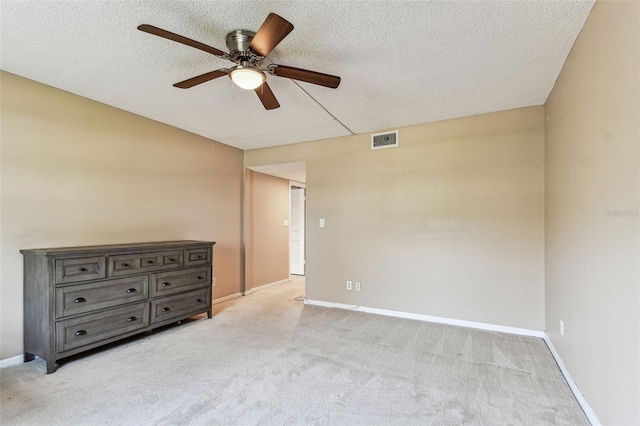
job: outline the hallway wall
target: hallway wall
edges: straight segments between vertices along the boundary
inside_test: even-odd
[[[247,170],[245,175],[246,209],[247,218],[246,231],[246,291],[260,286],[289,278],[289,228],[282,225],[285,220],[289,221],[289,181],[281,178]]]

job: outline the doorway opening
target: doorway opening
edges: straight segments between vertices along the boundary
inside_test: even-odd
[[[306,165],[302,162],[255,166],[248,166],[245,175],[245,217],[244,224],[245,264],[244,294],[248,295],[255,291],[283,283],[294,281],[303,286],[306,280],[306,237]]]

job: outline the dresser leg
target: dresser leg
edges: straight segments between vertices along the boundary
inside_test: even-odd
[[[207,311],[207,315],[209,319],[212,318],[212,309],[210,309]]]
[[[24,355],[24,362],[26,363],[31,361],[35,359],[35,355],[27,352],[25,352]]]
[[[56,364],[55,360],[48,359],[47,362],[47,374],[51,374],[51,373],[55,372]]]

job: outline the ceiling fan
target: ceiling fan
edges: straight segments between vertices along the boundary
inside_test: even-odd
[[[136,27],[141,31],[187,45],[238,64],[230,68],[224,68],[213,71],[176,83],[174,87],[185,89],[190,88],[222,76],[227,75],[241,88],[255,91],[266,110],[276,109],[280,106],[266,81],[265,72],[272,75],[306,82],[331,88],[337,88],[341,81],[340,77],[308,70],[287,66],[275,64],[264,65],[265,58],[294,28],[292,24],[285,19],[274,13],[270,13],[267,17],[257,33],[246,30],[235,30],[226,35],[226,43],[229,54],[215,48],[177,34],[146,24]]]

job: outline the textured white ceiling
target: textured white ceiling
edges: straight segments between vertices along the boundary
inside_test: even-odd
[[[445,1],[441,2],[383,1],[40,1],[0,1],[1,44],[0,69],[169,124],[242,149],[279,145],[351,134],[339,122],[358,133],[534,105],[543,105],[589,12],[594,1]],[[290,80],[268,75],[268,81],[282,108],[265,111],[255,93],[235,87],[226,76],[187,90],[172,87],[173,83],[232,64],[201,51],[138,31],[137,26],[145,22],[225,50],[225,36],[230,30],[241,29],[257,30],[269,12],[276,12],[294,24],[295,30],[268,56],[273,62],[342,76],[341,86],[335,90],[304,83],[298,83],[341,122],[337,121]]]

